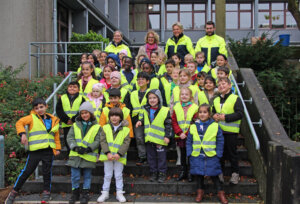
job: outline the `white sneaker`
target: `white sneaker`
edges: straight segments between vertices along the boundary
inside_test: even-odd
[[[126,202],[126,199],[123,194],[126,192],[122,191],[117,191],[116,195],[116,199],[120,202],[122,203]]]
[[[219,174],[218,176],[221,183],[224,183],[224,178],[223,173]]]
[[[181,151],[179,146],[176,146],[177,154],[177,160],[176,165],[179,166],[181,165]]]
[[[98,197],[97,202],[101,203],[108,199],[109,197],[109,192],[107,191],[101,191],[102,195],[101,193],[101,196]]]
[[[230,183],[234,184],[238,184],[238,183],[240,179],[239,174],[234,172],[234,174],[233,172],[230,180]]]

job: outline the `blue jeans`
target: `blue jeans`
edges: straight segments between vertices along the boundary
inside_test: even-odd
[[[72,190],[80,187],[80,182],[81,170],[83,170],[83,175],[84,179],[83,184],[83,189],[90,189],[91,184],[91,180],[92,170],[91,168],[75,168],[71,167],[71,172]]]

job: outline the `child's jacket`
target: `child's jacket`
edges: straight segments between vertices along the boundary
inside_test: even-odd
[[[33,110],[32,110],[30,115],[23,117],[17,121],[16,126],[18,136],[24,133],[26,134],[25,126],[29,124],[29,128],[28,130],[29,134],[25,136],[27,136],[29,148],[29,151],[37,151],[35,150],[43,149],[52,148],[53,150],[54,155],[56,155],[56,150],[60,150],[61,148],[59,133],[59,119],[51,114],[47,113],[46,112],[46,117],[51,119],[52,123],[51,126],[51,130],[48,132],[44,123],[41,117]]]
[[[107,154],[110,153],[114,155],[115,154],[119,154],[120,158],[119,160],[122,164],[126,165],[127,159],[127,153],[130,143],[131,139],[129,136],[129,131],[130,131],[128,127],[129,124],[127,120],[123,120],[120,126],[116,129],[118,130],[114,131],[114,128],[111,123],[106,124],[103,128],[103,130],[100,136],[100,142],[101,148],[100,161],[107,161]]]
[[[98,125],[96,120],[92,121],[90,125],[88,125],[86,129],[86,133],[84,134],[82,121],[81,121],[77,118],[76,117],[76,121],[70,129],[70,130],[67,137],[67,142],[71,150],[67,164],[69,166],[76,168],[96,168],[97,153],[100,143],[100,134],[102,130],[101,127],[96,127],[100,125]],[[72,151],[76,147],[82,147],[87,148],[87,147],[91,148],[92,152],[86,154],[78,155],[80,154]]]
[[[190,173],[194,175],[199,175],[216,176],[222,173],[222,171],[220,163],[220,159],[223,154],[224,142],[224,138],[221,129],[218,124],[214,122],[214,120],[210,119],[205,122],[197,121],[190,127],[190,131],[186,143],[186,147],[187,155],[190,159]],[[194,139],[197,138],[197,140]]]

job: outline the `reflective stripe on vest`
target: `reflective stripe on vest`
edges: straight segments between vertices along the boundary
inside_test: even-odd
[[[65,94],[61,96],[61,99],[64,112],[68,115],[69,118],[71,118],[77,114],[79,110],[80,106],[82,102],[82,96],[79,95],[74,101],[72,105],[73,106],[71,106],[69,98],[67,94]],[[73,125],[67,125],[66,123],[62,122],[62,127],[69,127]]]
[[[127,118],[130,114],[130,110],[128,108],[124,107],[122,108],[123,116],[124,120],[128,119]],[[103,109],[103,113],[104,113],[106,117],[106,120],[108,123],[109,119],[109,114],[110,108],[106,107],[104,108]]]
[[[123,127],[122,130],[120,130],[114,140],[113,135],[113,133],[112,128],[110,124],[105,124],[107,125],[103,126],[103,130],[105,134],[107,143],[108,143],[109,149],[111,154],[114,155],[118,153],[119,149],[123,143],[124,139],[129,135],[130,129],[127,127]],[[118,161],[123,164],[126,165],[127,159],[127,152],[124,156],[120,157],[120,158]],[[106,161],[108,160],[107,155],[106,155],[102,152],[101,152],[99,160],[102,161]]]
[[[193,150],[191,155],[195,157],[199,156],[202,148],[204,152],[208,157],[212,157],[216,155],[216,138],[218,130],[218,123],[214,122],[213,123],[209,125],[206,131],[202,140],[203,141],[200,141],[200,137],[198,133],[197,128],[195,124],[191,125],[190,129],[190,133],[193,137],[193,142],[192,144]]]
[[[48,133],[44,124],[35,114],[30,114],[32,115],[33,123],[32,129],[29,132],[28,145],[29,143],[29,151],[35,151],[37,150],[49,148],[49,145],[52,149],[56,149],[56,146],[54,138],[55,133],[59,130],[59,124],[58,124],[53,127],[52,128],[49,133]]]
[[[128,82],[126,77],[123,72],[124,72],[124,70],[120,72],[121,76],[121,84],[122,88],[126,88],[128,91],[132,92],[134,84],[136,84],[137,80],[137,76],[138,72],[137,70],[132,70],[132,72],[134,75],[134,76],[131,82],[130,83]]]
[[[177,122],[179,126],[183,132],[183,133],[187,132],[190,126],[190,124],[193,118],[194,114],[198,112],[198,108],[200,108],[195,104],[193,103],[188,109],[186,116],[186,119],[185,116],[184,111],[181,104],[179,103],[178,103],[174,106],[173,110],[175,111],[176,115]],[[176,135],[174,136],[177,138],[180,136]]]
[[[96,104],[92,99],[91,101],[88,97],[88,101],[92,104],[94,113],[94,115],[96,118],[98,124],[99,122],[102,111],[102,100],[101,102],[98,107],[99,108],[96,108]]]
[[[226,114],[230,114],[234,113],[234,106],[238,97],[237,95],[232,94],[228,96],[228,97],[225,101],[221,109],[220,98],[220,97],[215,98],[214,101],[214,105],[216,112],[217,113]],[[237,120],[239,121],[236,121],[228,123],[224,121],[219,121],[219,124],[222,130],[227,132],[238,133],[239,133],[241,120]]]
[[[176,105],[179,101],[180,103],[180,88],[181,87],[177,86],[173,89],[173,97],[174,105]],[[191,85],[187,88],[190,88],[192,92],[192,96],[194,97],[197,92],[198,92],[197,87],[193,86],[195,85]]]
[[[91,144],[93,143],[98,132],[100,128],[100,125],[96,124],[93,125],[89,130],[84,137],[83,139],[82,137],[81,130],[77,125],[76,123],[73,124],[74,130],[75,138],[77,145],[77,146],[86,148]],[[76,152],[71,150],[69,156],[78,156],[87,161],[94,162],[96,162],[97,161],[98,149],[97,147],[94,151],[86,154],[80,154]]]
[[[150,125],[150,123],[148,113],[145,109],[142,110],[142,114],[144,115],[139,115],[144,118],[144,128],[145,138],[145,142],[150,142],[161,145],[166,146],[168,145],[164,142],[165,130],[164,122],[166,119],[170,108],[162,106],[158,113],[154,119]]]
[[[161,80],[161,82],[163,86],[165,93],[166,102],[168,106],[170,105],[171,91],[171,83],[169,82],[168,81],[165,77],[162,77]]]
[[[84,96],[86,99],[87,94],[92,92],[92,88],[94,84],[99,83],[99,81],[95,79],[91,78],[93,79],[90,79],[86,86],[84,91],[83,92],[82,84],[82,80],[81,78],[78,82],[80,85],[80,95]]]
[[[147,101],[147,96],[146,98],[148,91],[149,93],[149,89],[147,89],[145,94],[140,104],[139,100],[138,91],[138,90],[133,91],[130,96],[130,99],[133,110],[132,113],[132,117],[137,116],[140,112],[142,110],[142,106],[146,105]]]

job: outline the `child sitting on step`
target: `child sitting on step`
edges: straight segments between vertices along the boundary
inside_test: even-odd
[[[114,175],[115,179],[116,187],[116,199],[120,202],[126,202],[126,198],[124,196],[123,185],[123,173],[124,165],[126,165],[127,159],[127,153],[130,143],[130,138],[129,134],[130,130],[127,126],[128,126],[128,121],[124,120],[123,113],[120,108],[115,107],[110,110],[109,115],[109,123],[103,126],[103,130],[100,137],[101,151],[99,160],[104,162],[104,182],[102,187],[101,196],[98,197],[97,202],[103,202],[109,198],[109,193],[112,176]]]

